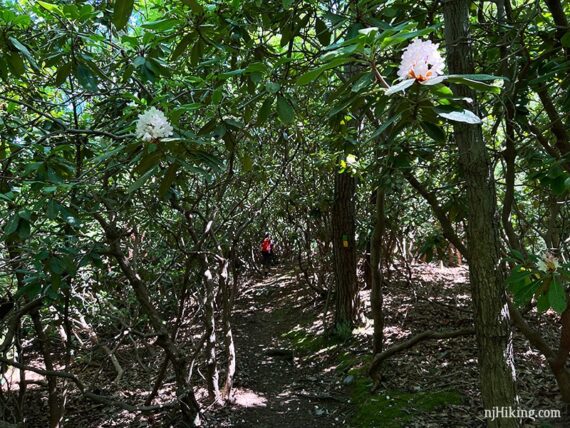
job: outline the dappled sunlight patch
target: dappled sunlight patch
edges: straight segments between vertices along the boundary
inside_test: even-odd
[[[336,371],[338,369],[338,365],[331,365],[322,369],[323,373],[330,373]]]
[[[468,268],[466,265],[458,267],[442,267],[434,263],[415,265],[414,274],[414,278],[421,283],[436,283],[445,289],[456,289],[457,287],[468,283]]]
[[[540,352],[529,347],[526,351],[522,352],[521,355],[526,359],[531,359],[535,361],[543,363],[546,359],[543,354],[540,353]]]
[[[282,288],[290,286],[294,283],[294,278],[286,274],[281,274],[283,275],[270,276],[258,284],[256,288],[263,287],[277,287]]]
[[[341,343],[334,343],[334,342],[330,344],[329,345],[322,348],[316,352],[315,353],[316,356],[320,355],[327,354],[331,351],[336,349],[340,347]]]
[[[314,333],[322,332],[323,330],[323,323],[322,318],[317,318],[319,319],[315,319],[311,325],[306,327],[306,329]]]
[[[280,404],[285,405],[283,404],[288,404],[298,399],[295,397],[293,392],[289,389],[287,389],[277,394],[277,396],[276,397],[280,403]]]
[[[298,325],[293,329],[288,332],[283,334],[282,337],[288,339],[296,350],[302,353],[311,354],[312,357],[317,357],[321,355],[324,355],[337,348],[344,342],[335,336],[328,336],[323,333],[317,334],[312,333],[309,329],[304,328]]]
[[[388,326],[384,328],[384,336],[387,343],[391,343],[397,341],[403,340],[411,335],[411,331],[403,328],[397,325],[391,325],[393,326]]]
[[[370,318],[365,318],[364,323],[364,324],[354,329],[353,330],[353,335],[358,336],[372,336],[373,334],[374,329],[373,322]]]
[[[20,387],[21,370],[8,365],[6,372],[0,377],[0,389],[5,392],[12,392],[19,391]],[[44,376],[30,371],[26,371],[25,376],[28,383],[25,389],[39,389],[47,384]]]
[[[232,400],[232,405],[239,407],[246,408],[250,408],[267,407],[267,399],[262,395],[250,389],[244,388],[236,388]]]

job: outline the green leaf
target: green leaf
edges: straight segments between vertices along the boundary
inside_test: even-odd
[[[452,121],[465,123],[472,124],[480,124],[482,123],[481,119],[472,112],[468,110],[450,111],[451,112],[445,111],[440,110],[442,109],[436,108],[437,114],[442,117]]]
[[[267,91],[273,94],[277,93],[280,90],[281,86],[279,83],[273,82],[268,81],[265,86]]]
[[[509,283],[513,284],[518,283],[532,276],[533,272],[530,270],[524,269],[520,267],[522,266],[516,266],[507,278],[507,283]]]
[[[211,99],[212,104],[216,105],[220,103],[222,101],[224,94],[223,88],[224,87],[220,86],[213,91]]]
[[[548,297],[548,301],[550,305],[556,312],[560,314],[565,311],[567,305],[566,298],[566,294],[564,289],[562,285],[554,277],[547,292]]]
[[[322,73],[324,71],[320,68],[316,68],[318,69],[311,70],[305,73],[300,76],[299,77],[296,82],[297,84],[302,86],[310,83],[317,79]]]
[[[537,300],[537,309],[539,313],[545,312],[550,306],[549,300],[547,294],[542,294]]]
[[[282,4],[284,9],[289,9],[292,4],[293,4],[294,0],[282,0]]]
[[[248,154],[245,154],[242,158],[241,160],[244,171],[248,172],[252,170],[253,168],[253,162],[251,158]]]
[[[374,77],[372,73],[370,72],[365,72],[353,85],[351,89],[352,92],[358,92],[365,88],[366,88],[374,81]]]
[[[140,188],[154,173],[157,168],[157,166],[155,166],[141,176],[134,182],[129,187],[127,191],[128,193],[132,193]]]
[[[30,222],[24,219],[21,219],[19,223],[17,232],[18,236],[22,241],[26,239],[30,236],[31,231],[31,227]]]
[[[486,74],[463,74],[459,75],[449,75],[446,77],[450,80],[457,78],[458,79],[465,79],[481,81],[505,80],[510,80],[505,77],[501,76],[497,76]]]
[[[221,73],[218,76],[218,78],[222,79],[226,79],[230,77],[242,75],[247,71],[244,69],[235,69],[227,72]]]
[[[528,279],[519,282],[515,284],[512,284],[510,288],[514,296],[514,300],[515,304],[519,306],[523,306],[529,303],[540,285],[540,281],[531,281]]]
[[[194,37],[194,33],[185,35],[177,45],[173,51],[171,57],[172,60],[175,60],[181,56],[185,51]]]
[[[65,268],[63,264],[62,263],[60,258],[55,256],[50,258],[48,264],[50,271],[51,272],[57,274],[62,274],[65,272]]]
[[[355,104],[362,99],[361,94],[355,94],[350,97],[343,98],[336,103],[327,114],[328,117],[332,117],[337,114],[343,112],[343,113]]]
[[[401,43],[405,41],[426,35],[434,31],[434,27],[429,27],[420,30],[414,31],[408,32],[410,31],[402,31],[395,35],[391,36],[384,37],[380,46],[381,49]]]
[[[154,151],[144,156],[134,170],[134,172],[138,174],[142,174],[146,172],[150,169],[158,165],[162,157],[162,153],[159,151]]]
[[[0,78],[3,80],[7,80],[8,78],[8,64],[3,56],[0,55]]]
[[[197,65],[201,59],[203,54],[203,47],[204,49],[203,43],[201,39],[199,39],[193,46],[191,52],[190,60],[192,65]]]
[[[55,86],[61,86],[65,81],[70,74],[71,72],[72,67],[72,63],[68,62],[58,68],[55,79]]]
[[[380,127],[376,129],[372,135],[371,134],[370,140],[372,140],[378,137],[386,131],[392,124],[400,119],[400,115],[396,114],[383,123]]]
[[[10,68],[10,69],[14,75],[18,77],[24,74],[25,72],[25,65],[20,55],[14,52],[7,56],[7,61]]]
[[[331,34],[325,22],[319,18],[318,19],[317,17],[315,26],[316,32],[317,37],[322,46],[327,46],[330,44]]]
[[[58,6],[53,4],[42,1],[37,1],[37,3],[45,9],[49,11],[57,14],[61,16],[64,16],[62,9]]]
[[[9,39],[12,44],[17,50],[21,52],[28,61],[32,67],[33,68],[37,71],[39,71],[39,69],[36,63],[34,58],[26,46],[25,46],[21,43],[14,37],[9,37]]]
[[[183,2],[189,6],[194,14],[199,15],[200,15],[204,13],[204,11],[203,7],[199,4],[197,0],[182,0]]]
[[[14,300],[17,300],[24,295],[30,299],[32,299],[39,295],[41,291],[41,285],[38,281],[34,281],[18,289],[18,290],[14,296]]]
[[[5,201],[8,202],[12,202],[14,199],[14,193],[10,191],[11,192],[5,193],[0,193],[0,199]]]
[[[169,167],[165,173],[162,181],[159,187],[159,198],[164,198],[170,188],[170,187],[176,178],[176,175],[179,168],[179,163],[172,163]]]
[[[116,28],[120,30],[124,28],[128,22],[133,10],[134,4],[134,0],[115,0],[112,21]]]
[[[46,296],[47,296],[52,299],[56,300],[60,296],[56,293],[60,290],[61,286],[61,275],[57,274],[52,274],[51,277],[51,285],[46,288]]]
[[[15,233],[18,228],[18,223],[19,225],[20,218],[18,214],[13,214],[11,218],[8,221],[5,227],[4,232],[6,235],[10,235],[14,233]]]
[[[566,183],[570,178],[566,178],[566,174],[562,174],[555,177],[550,181],[550,185],[554,193],[558,195],[562,195],[566,192],[568,188],[566,184]]]
[[[280,95],[277,98],[277,111],[280,119],[283,123],[288,124],[292,123],[294,118],[294,111],[291,105],[287,99],[284,96]]]
[[[153,30],[158,32],[163,31],[174,28],[181,22],[177,19],[171,18],[163,19],[151,22],[145,23],[141,25],[144,28]]]
[[[80,84],[86,89],[91,91],[96,92],[98,88],[97,85],[97,79],[89,67],[88,67],[82,63],[78,63],[74,74]]]
[[[354,61],[350,58],[346,57],[334,57],[328,61],[320,67],[323,71],[335,68],[352,62]]]
[[[397,84],[392,86],[385,91],[385,95],[391,95],[401,91],[403,91],[411,86],[415,83],[415,79],[407,79]]]
[[[266,121],[269,116],[271,112],[271,108],[274,101],[274,97],[269,97],[264,100],[258,112],[257,119],[257,125],[262,125]]]
[[[435,124],[430,122],[422,121],[420,124],[421,128],[425,131],[427,135],[437,142],[446,142],[446,135],[444,129],[439,126]]]
[[[393,7],[387,7],[389,8],[384,8],[382,12],[383,15],[389,18],[394,18],[392,17],[396,16],[399,11],[399,8]]]
[[[562,37],[561,39],[561,43],[563,47],[568,48],[570,47],[570,32],[566,32]]]
[[[475,90],[486,92],[490,92],[498,94],[501,92],[501,88],[478,81],[474,79],[470,79],[463,76],[458,76],[454,75],[452,76],[447,76],[447,80],[452,83],[461,84],[465,85]]]
[[[269,70],[267,65],[261,62],[256,62],[248,65],[245,70],[246,73],[260,73],[264,74],[268,72]]]
[[[50,199],[47,205],[47,214],[48,218],[53,220],[57,217],[59,210],[59,205],[55,200],[51,199]]]

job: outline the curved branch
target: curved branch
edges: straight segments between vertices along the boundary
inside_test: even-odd
[[[427,201],[439,222],[442,228],[443,234],[447,240],[453,244],[463,255],[467,259],[469,259],[469,255],[468,250],[454,230],[450,221],[443,209],[439,204],[434,194],[429,192],[409,171],[403,171],[403,175],[413,188]]]
[[[475,330],[472,326],[468,328],[465,328],[456,330],[439,332],[430,330],[431,331],[425,331],[389,348],[382,352],[375,355],[369,369],[369,375],[374,378],[382,362],[397,353],[401,352],[410,348],[425,340],[434,339],[438,340],[464,336],[475,335]]]

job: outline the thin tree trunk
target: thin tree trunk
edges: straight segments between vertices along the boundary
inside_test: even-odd
[[[376,192],[374,229],[371,241],[370,253],[371,275],[371,308],[374,325],[373,330],[373,352],[375,355],[383,351],[383,329],[384,325],[383,308],[383,284],[382,261],[382,242],[385,229],[385,193],[383,189],[379,188]]]
[[[26,417],[25,404],[27,386],[26,377],[26,371],[22,368],[19,372],[20,376],[19,383],[18,402],[16,412],[16,419],[18,423],[23,423]],[[21,319],[18,319],[14,338],[17,355],[16,361],[23,365],[26,365],[26,360],[22,344],[23,340],[23,332]]]
[[[335,174],[335,195],[332,209],[334,265],[336,285],[335,300],[336,305],[335,314],[335,327],[352,327],[356,317],[358,292],[356,273],[355,228],[355,201],[356,179],[347,172]]]
[[[470,259],[469,270],[475,316],[475,325],[479,354],[479,362],[481,389],[483,404],[486,409],[516,405],[515,372],[511,329],[504,285],[504,273],[500,266],[500,245],[498,232],[495,185],[480,125],[456,124],[453,130],[459,153],[460,165],[467,184],[468,215],[467,234]],[[446,0],[444,5],[445,36],[448,56],[447,61],[450,74],[466,74],[474,72],[469,35],[469,0]],[[493,421],[488,421],[489,426],[498,427],[513,427],[519,425],[516,419],[500,418]],[[475,98],[473,91],[466,87],[456,85],[452,88],[456,96]],[[474,100],[473,106],[477,114],[477,104]]]
[[[204,273],[204,279],[206,296],[205,303],[205,322],[207,338],[206,343],[206,356],[207,378],[208,393],[210,399],[217,403],[221,403],[221,396],[219,388],[219,374],[217,366],[216,349],[215,313],[214,301],[215,301],[214,283],[211,272],[208,268]]]
[[[232,295],[231,285],[228,279],[228,260],[223,259],[222,263],[220,277],[220,284],[222,291],[222,325],[224,336],[224,345],[226,353],[227,363],[227,368],[226,377],[223,388],[222,397],[224,399],[229,399],[232,391],[234,377],[236,369],[236,354],[231,325]]]

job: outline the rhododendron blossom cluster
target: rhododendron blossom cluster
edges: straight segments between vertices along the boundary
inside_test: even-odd
[[[417,39],[407,46],[403,53],[401,63],[398,72],[398,76],[403,79],[415,79],[419,81],[425,81],[437,76],[443,74],[444,61],[438,50],[439,44],[435,44],[430,41],[424,41]]]
[[[142,139],[143,141],[148,142],[171,136],[173,133],[173,128],[166,117],[163,112],[153,107],[152,107],[144,113],[139,115],[136,128],[136,133],[137,137]]]
[[[543,255],[543,257],[537,264],[538,269],[546,273],[549,272],[553,272],[557,270],[559,264],[558,260],[552,253],[548,252]]]

